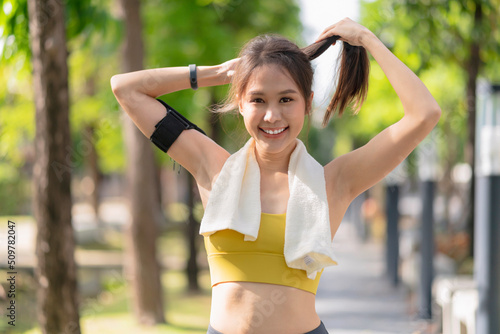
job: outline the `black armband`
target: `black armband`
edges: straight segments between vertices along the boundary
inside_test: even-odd
[[[155,125],[155,130],[151,136],[150,139],[156,146],[166,153],[170,147],[184,130],[194,129],[206,135],[204,131],[191,122],[163,101],[159,99],[156,99],[165,106],[167,112],[166,116]]]

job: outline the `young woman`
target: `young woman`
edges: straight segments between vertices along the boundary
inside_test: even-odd
[[[197,182],[203,204],[206,209],[214,185],[230,154],[223,148],[185,121],[173,121],[166,126],[165,106],[154,98],[183,89],[220,85],[232,83],[229,101],[223,109],[237,108],[254,143],[254,154],[260,170],[260,206],[262,213],[259,237],[253,242],[243,241],[238,232],[231,230],[222,230],[205,237],[212,278],[212,308],[208,333],[328,333],[315,310],[315,294],[320,275],[313,279],[304,274],[303,270],[288,268],[283,258],[284,227],[290,194],[288,169],[291,156],[297,146],[297,138],[304,124],[304,117],[311,112],[313,93],[311,89],[313,73],[310,62],[338,39],[344,42],[339,82],[336,93],[325,115],[324,125],[337,109],[340,113],[351,102],[361,103],[366,95],[368,71],[367,50],[379,64],[394,88],[404,107],[404,117],[380,133],[364,146],[349,153],[336,158],[323,167],[329,225],[332,240],[350,203],[355,197],[381,180],[403,160],[421,142],[437,123],[441,114],[440,107],[417,76],[392,54],[375,35],[366,28],[347,18],[326,28],[314,44],[302,50],[286,39],[274,36],[259,37],[249,42],[237,58],[216,66],[162,68],[115,75],[111,80],[112,89],[119,103],[143,133],[191,173]],[[269,261],[262,253],[281,251],[281,263]],[[278,277],[277,270],[294,272],[291,280]],[[246,254],[231,261],[226,259],[231,252]],[[210,257],[219,250],[218,259]],[[276,233],[271,239],[265,234]],[[169,116],[175,113],[167,108]]]

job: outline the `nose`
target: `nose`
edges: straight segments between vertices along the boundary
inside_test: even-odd
[[[266,111],[264,118],[264,121],[271,123],[273,123],[280,120],[281,118],[281,114],[277,108],[268,108]]]

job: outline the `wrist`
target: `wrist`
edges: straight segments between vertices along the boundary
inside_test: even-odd
[[[192,89],[195,90],[199,89],[198,88],[197,73],[197,67],[195,64],[191,64],[190,63],[189,68],[190,84]]]
[[[379,42],[380,42],[376,35],[372,32],[370,30],[366,29],[362,34],[360,39],[361,43],[362,46],[369,51],[370,51],[371,48]]]
[[[216,65],[214,66],[201,66],[197,67],[198,69],[197,76],[198,74],[198,86],[203,87],[219,85],[224,84],[223,79],[223,75],[220,70],[221,70],[221,65]]]

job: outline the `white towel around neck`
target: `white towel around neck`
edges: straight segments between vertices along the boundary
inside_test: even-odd
[[[324,267],[337,264],[332,247],[331,235],[324,169],[313,157],[309,155],[302,141],[296,138],[297,144],[290,158],[288,170],[288,178],[290,195],[286,212],[284,255],[287,265],[292,268],[305,270],[309,279],[315,279],[317,273]],[[257,240],[261,218],[260,183],[260,169],[255,156],[255,140],[251,137],[242,148],[227,159],[212,189],[201,224],[200,235],[208,236],[220,230],[231,229],[245,235],[244,240],[249,242]]]

